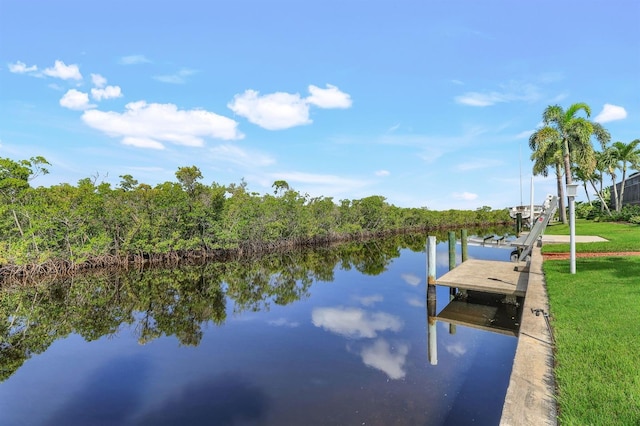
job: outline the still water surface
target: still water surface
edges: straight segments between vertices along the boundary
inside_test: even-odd
[[[397,239],[293,255],[270,256],[257,263],[236,263],[75,279],[40,288],[2,292],[4,324],[1,339],[0,425],[425,425],[498,424],[517,342],[515,337],[459,326],[451,335],[448,323],[437,323],[437,365],[429,362],[427,336],[425,236],[409,241]],[[509,250],[469,246],[470,258],[509,261]],[[447,246],[439,243],[437,277],[448,269]],[[438,313],[449,301],[449,289],[437,287]]]

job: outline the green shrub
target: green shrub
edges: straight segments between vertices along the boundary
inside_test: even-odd
[[[578,202],[575,207],[576,217],[582,219],[591,219],[596,216],[597,211],[594,205],[587,203]]]
[[[610,215],[606,213],[599,213],[596,215],[594,215],[594,220],[604,222],[632,222],[632,218],[640,216],[640,205],[625,205],[620,212],[612,211]]]

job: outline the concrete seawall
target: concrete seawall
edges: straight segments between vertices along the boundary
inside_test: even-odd
[[[540,247],[535,246],[532,251],[529,269],[527,291],[524,303],[517,347],[512,371],[503,409],[500,425],[511,426],[536,425],[557,425],[557,413],[555,397],[555,384],[553,368],[554,364],[553,351],[553,341],[544,315],[548,314],[549,306],[542,266],[543,260]]]

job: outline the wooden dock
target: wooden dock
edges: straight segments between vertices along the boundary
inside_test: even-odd
[[[436,280],[436,285],[447,286],[447,287],[501,294],[508,296],[524,297],[526,293],[528,278],[528,270],[524,269],[525,262],[519,262],[489,261],[483,260],[469,259],[459,265]]]

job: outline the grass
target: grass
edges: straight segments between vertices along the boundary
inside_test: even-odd
[[[595,222],[582,219],[576,220],[576,235],[592,235],[599,236],[609,241],[603,242],[584,243],[576,244],[576,252],[589,252],[640,251],[640,225],[634,224],[607,222]],[[545,234],[552,235],[569,235],[569,225],[557,224],[551,224],[545,229]],[[548,244],[542,247],[542,253],[569,252],[569,244]]]
[[[555,370],[560,423],[564,425],[640,425],[640,256],[628,256],[622,257],[607,256],[595,258],[576,258],[576,275],[569,274],[569,260],[546,260],[543,265],[550,302],[551,319],[556,341]],[[608,239],[609,243],[585,243],[576,245],[576,251],[640,251],[640,226],[610,223],[597,223],[582,221],[576,223],[576,235],[598,235]],[[563,234],[567,227],[559,224],[547,229],[548,233]],[[592,246],[585,250],[582,246]]]

